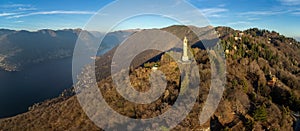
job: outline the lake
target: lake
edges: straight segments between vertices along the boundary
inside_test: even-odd
[[[36,64],[26,68],[22,71],[16,72],[7,72],[0,69],[0,118],[12,116],[22,113],[27,111],[28,107],[36,103],[41,102],[47,99],[53,98],[58,96],[63,90],[72,86],[72,58],[66,58],[64,59],[54,60],[42,63]]]

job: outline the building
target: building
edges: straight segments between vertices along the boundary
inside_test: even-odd
[[[157,70],[158,68],[158,64],[154,64],[154,67],[153,65],[152,70]]]
[[[269,74],[269,79],[267,83],[267,85],[271,87],[275,86],[277,80],[275,75],[272,75],[271,71]]]

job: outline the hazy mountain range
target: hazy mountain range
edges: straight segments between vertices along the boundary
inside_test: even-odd
[[[294,38],[298,41],[300,41],[300,37],[296,37]]]
[[[84,41],[86,48],[92,47],[104,37],[104,34],[100,32],[90,32],[79,29],[53,30],[46,29],[33,32],[23,30],[17,31],[14,30],[0,29],[0,69],[8,71],[17,71],[21,70],[27,66],[31,64],[38,63],[50,60],[60,59],[70,57],[73,55],[73,51],[77,40],[80,41]],[[98,55],[102,54],[107,51],[119,44],[124,39],[134,31],[115,31],[117,32],[108,33],[103,40],[99,49]],[[78,37],[80,33],[81,33],[81,37]]]

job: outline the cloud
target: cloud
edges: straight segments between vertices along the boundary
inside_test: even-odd
[[[23,23],[25,21],[16,21],[13,23]]]
[[[18,18],[31,16],[38,15],[49,15],[62,14],[66,14],[81,15],[89,15],[87,14],[91,15],[96,14],[96,12],[88,11],[70,11],[59,10],[55,11],[47,11],[33,12],[25,14],[15,15],[14,15],[8,18]]]
[[[244,15],[242,16],[247,15],[264,15],[265,16],[276,15],[288,13],[290,11],[251,11],[247,12],[243,12],[238,15]]]
[[[203,8],[205,9],[200,9],[201,12],[204,16],[209,17],[223,17],[225,16],[220,14],[228,11],[228,9],[222,8]]]
[[[293,12],[290,14],[296,15],[300,15],[300,12],[298,10],[297,12]]]
[[[0,17],[1,17],[11,16],[16,15],[20,13],[0,13]]]
[[[182,2],[182,0],[175,0],[174,6],[177,6],[181,4]]]
[[[19,7],[18,10],[21,11],[27,11],[38,10],[36,8],[30,7]]]
[[[252,17],[251,18],[247,18],[247,20],[252,21],[260,20],[260,18]]]
[[[219,4],[218,7],[225,7],[227,5],[225,4]]]
[[[284,5],[300,5],[300,0],[279,0],[279,2],[280,2]]]
[[[245,21],[236,21],[238,22],[233,22],[226,24],[231,26],[234,25],[246,25],[251,24],[251,22]]]
[[[31,5],[25,4],[8,4],[6,5],[0,5],[0,7],[5,8],[11,8],[24,7],[31,7]]]

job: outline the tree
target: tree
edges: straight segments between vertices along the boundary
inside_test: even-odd
[[[253,116],[254,120],[257,121],[265,121],[267,118],[267,112],[265,106],[266,105],[263,105],[259,107],[254,111]]]

